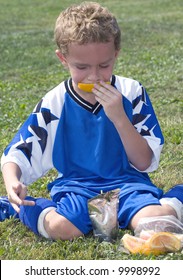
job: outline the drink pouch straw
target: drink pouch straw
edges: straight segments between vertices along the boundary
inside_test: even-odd
[[[89,213],[93,228],[93,232],[94,236],[100,239],[101,241],[105,241],[110,242],[117,237],[118,229],[117,212],[119,203],[119,199],[118,197],[119,193],[119,189],[104,193],[102,193],[99,195],[93,198],[88,201],[88,205]]]

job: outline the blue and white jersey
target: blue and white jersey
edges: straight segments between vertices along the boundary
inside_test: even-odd
[[[151,164],[148,169],[141,172],[132,166],[128,159],[121,140],[115,127],[106,115],[101,105],[97,102],[93,105],[82,98],[75,91],[72,85],[72,80],[70,79],[61,83],[45,95],[28,118],[5,150],[1,160],[2,165],[8,162],[14,162],[20,167],[22,174],[21,181],[28,185],[45,175],[48,170],[54,168],[58,171],[59,177],[59,185],[63,186],[64,182],[71,181],[78,186],[76,182],[85,186],[90,184],[94,187],[100,187],[104,185],[109,189],[113,181],[118,181],[126,183],[134,182],[151,183],[147,173],[157,169],[164,140],[159,125],[149,98],[144,87],[137,81],[131,79],[112,75],[111,84],[116,87],[123,96],[123,103],[124,109],[130,121],[141,135],[146,139],[153,152],[153,158]]]

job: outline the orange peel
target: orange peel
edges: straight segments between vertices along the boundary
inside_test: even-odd
[[[88,92],[92,92],[93,86],[94,88],[94,83],[78,83],[78,88],[82,90],[83,91]],[[110,82],[106,82],[106,84],[110,84]]]
[[[123,246],[130,252],[133,254],[138,254],[136,253],[147,255],[154,254],[152,255],[157,255],[164,254],[170,252],[176,252],[180,250],[181,248],[181,241],[175,234],[167,232],[157,232],[152,235],[148,240],[145,240],[141,238],[133,236],[129,234],[125,234],[122,239]]]

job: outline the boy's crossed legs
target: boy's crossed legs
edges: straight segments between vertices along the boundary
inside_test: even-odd
[[[92,230],[92,225],[89,216],[87,205],[88,198],[71,193],[67,195],[58,202],[56,203],[50,200],[42,198],[35,199],[35,206],[21,206],[20,208],[19,219],[34,232],[48,238],[55,239],[70,240],[88,233]],[[135,196],[133,191],[129,196],[125,195],[120,198],[119,203],[118,219],[120,228],[130,228],[133,230],[137,227],[138,223],[141,218],[148,217],[173,215],[180,220],[181,214],[183,211],[183,185],[177,185],[165,194],[161,200],[148,193],[136,192]],[[0,204],[0,211],[2,212],[3,199],[1,197]],[[13,212],[10,205],[9,207],[12,216]],[[31,196],[26,199],[32,200]],[[147,197],[149,198],[149,202],[147,201]],[[4,199],[8,204],[7,199]]]
[[[45,216],[44,225],[45,230],[49,237],[53,239],[70,240],[74,238],[74,237],[78,237],[83,235],[83,233],[68,220],[64,217],[59,214],[54,210],[52,210]],[[172,215],[176,217],[177,219],[177,215],[175,210],[170,206],[166,204],[164,205],[153,205],[147,206],[143,208],[137,212],[132,219],[129,225],[129,227],[133,230],[136,228],[140,219],[146,217],[151,217],[153,212],[153,216],[161,216]]]

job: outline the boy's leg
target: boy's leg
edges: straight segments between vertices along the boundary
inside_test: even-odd
[[[153,217],[158,216],[173,216],[177,218],[177,215],[175,210],[169,205],[167,204],[163,204],[165,205],[151,205],[144,207],[135,214],[131,220],[129,226],[132,230],[135,230],[138,225],[139,222],[141,218]]]
[[[40,218],[42,213],[50,211],[54,209],[56,209],[56,203],[48,199],[44,198],[38,198],[26,197],[26,200],[31,200],[35,201],[35,205],[33,206],[20,206],[19,218],[21,222],[36,234],[38,235],[40,234],[43,236],[48,238],[49,236],[45,234],[44,236],[44,229],[41,225],[40,227],[41,223]]]
[[[42,198],[36,198],[28,197],[25,199],[35,201],[35,206],[20,206],[20,212],[17,216],[21,221],[25,225],[30,229],[36,234],[40,234],[46,238],[57,239],[69,240],[87,233],[91,230],[92,226],[89,217],[87,205],[87,198],[78,195],[72,194],[68,194],[62,198],[60,202],[56,203],[48,199]],[[16,213],[7,198],[0,199],[0,213],[3,212],[3,217],[0,221],[12,216]],[[2,205],[1,200],[3,200],[3,208],[1,207]],[[7,213],[4,216],[4,210]]]
[[[174,186],[166,192],[163,196],[163,198],[168,197],[174,198],[172,197],[174,197],[178,199],[183,203],[183,184],[178,184]]]
[[[48,212],[44,219],[44,223],[43,228],[44,226],[44,233],[42,230],[42,235],[45,237],[52,238],[50,239],[57,240],[59,239],[64,240],[73,240],[74,238],[82,236],[83,234],[78,228],[67,219],[63,216],[59,214],[54,210]]]
[[[47,232],[50,236],[54,239],[70,240],[76,237],[82,236],[84,234],[88,234],[92,230],[92,226],[88,211],[88,197],[83,196],[76,193],[71,192],[69,193],[65,193],[57,203],[57,207],[56,211],[51,211],[45,216],[45,220],[44,225]]]
[[[170,190],[165,193],[160,201],[161,204],[164,205],[170,205],[176,212],[178,218],[183,224],[183,184],[180,184],[173,186]]]
[[[15,212],[14,208],[13,208],[8,200],[7,196],[4,196],[0,197],[0,222],[4,221],[6,219],[10,219],[8,218],[15,216],[13,217],[18,217],[18,214]]]
[[[40,232],[38,227],[41,222],[40,217],[42,216],[41,213],[46,213],[51,210],[56,209],[56,203],[48,199],[42,198],[35,198],[28,196],[27,195],[26,200],[30,200],[35,201],[35,205],[33,206],[27,206],[21,205],[20,208],[20,212],[18,213],[15,211],[11,204],[6,196],[2,197],[0,197],[0,221],[4,221],[5,219],[9,219],[10,217],[14,217],[19,219],[19,220],[36,234],[41,234],[42,236],[42,232]],[[40,227],[41,231],[43,227]],[[38,223],[39,220],[39,224]]]
[[[128,227],[134,230],[138,224],[140,219],[145,217],[162,216],[172,215],[178,217],[177,213],[174,207],[168,203],[161,205],[161,199],[163,195],[163,191],[159,189],[154,186],[143,185],[137,184],[133,184],[133,188],[127,185],[122,188],[120,193],[119,206],[118,216],[119,224],[121,228],[126,228]]]

